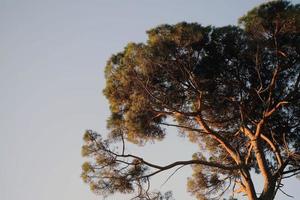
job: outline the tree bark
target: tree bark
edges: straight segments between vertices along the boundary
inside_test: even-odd
[[[246,188],[245,187],[246,191],[245,192],[248,198],[248,200],[258,200],[256,194],[255,190],[251,177],[250,173],[247,169],[243,169],[242,171],[241,169],[242,180]]]

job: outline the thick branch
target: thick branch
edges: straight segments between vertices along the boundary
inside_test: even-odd
[[[209,127],[204,121],[201,116],[197,115],[199,116],[195,117],[195,118],[198,123],[207,134],[212,136],[216,141],[218,141],[229,154],[236,162],[238,164],[242,163],[238,155],[233,148],[221,135],[214,131],[209,128]]]
[[[138,160],[142,163],[150,167],[158,169],[162,171],[170,169],[179,165],[188,165],[197,164],[204,165],[206,166],[219,168],[225,170],[231,170],[240,169],[246,166],[240,165],[224,165],[219,163],[201,160],[193,160],[181,161],[177,161],[168,165],[164,166],[157,165],[146,161],[142,158],[134,155],[128,154],[118,154],[108,150],[107,151],[118,157],[127,158],[133,158]]]
[[[211,167],[219,168],[224,170],[228,170],[230,171],[244,168],[246,166],[240,165],[223,165],[218,163],[205,161],[201,160],[189,160],[187,161],[177,161],[168,165],[165,166],[161,166],[160,169],[150,174],[143,176],[144,177],[150,177],[164,171],[168,170],[177,166],[183,166],[196,164],[199,165],[203,165]]]

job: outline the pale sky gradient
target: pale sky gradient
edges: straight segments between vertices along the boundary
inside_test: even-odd
[[[82,159],[80,153],[82,142],[82,136],[85,129],[92,129],[101,133],[106,133],[106,119],[109,113],[107,102],[101,93],[105,82],[103,72],[106,61],[112,53],[118,52],[130,41],[141,42],[146,40],[146,30],[163,23],[168,23],[172,24],[183,21],[200,23],[207,25],[221,26],[231,24],[236,24],[238,18],[254,6],[260,4],[263,0],[188,0],[147,0],[48,0],[0,0],[0,128],[0,200],[94,200],[103,198],[91,193],[87,185],[83,184],[80,178]],[[190,159],[196,147],[190,144],[186,139],[178,138],[176,131],[171,131],[166,141],[142,149],[133,147],[131,151],[140,155],[144,155],[151,161],[162,164],[179,159]],[[165,177],[159,176],[154,180],[153,187],[164,191],[173,190],[176,200],[189,200],[193,199],[186,192],[186,178],[190,172],[189,166],[162,187]],[[286,183],[286,191],[300,200],[299,181],[294,180]],[[110,200],[122,200],[126,197],[117,196],[108,198]],[[290,199],[280,194],[277,200],[286,200]]]

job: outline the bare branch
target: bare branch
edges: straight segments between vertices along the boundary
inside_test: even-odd
[[[276,157],[278,163],[279,169],[282,166],[283,162],[282,157],[278,148],[277,145],[274,144],[268,137],[263,134],[261,134],[261,138],[267,142],[270,146]]]
[[[282,106],[289,103],[290,102],[284,101],[279,101],[281,102],[277,103],[275,107],[265,113],[264,117],[269,117]]]

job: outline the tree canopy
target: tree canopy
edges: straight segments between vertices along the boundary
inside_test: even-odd
[[[82,179],[89,184],[94,192],[104,195],[110,195],[116,192],[137,194],[136,199],[172,199],[171,195],[150,192],[149,187],[150,178],[165,170],[188,165],[192,166],[193,172],[187,183],[188,191],[198,199],[208,199],[221,198],[227,190],[246,195],[249,200],[271,200],[282,187],[281,180],[300,174],[300,65],[299,61],[300,41],[299,33],[300,5],[293,5],[286,1],[273,1],[254,8],[239,20],[239,26],[216,27],[184,22],[173,25],[161,25],[148,31],[148,39],[146,43],[129,43],[123,51],[114,55],[109,59],[105,70],[106,86],[104,93],[110,104],[111,115],[107,123],[110,132],[108,138],[104,138],[99,134],[91,130],[85,131],[82,155],[90,158],[82,167]],[[188,160],[174,162],[164,166],[151,163],[140,157],[126,153],[125,142],[144,145],[149,141],[163,140],[168,127],[175,127],[183,134],[188,136],[191,142],[199,145],[199,151],[193,153]],[[264,184],[261,192],[254,186],[253,173],[259,173],[263,178]]]

